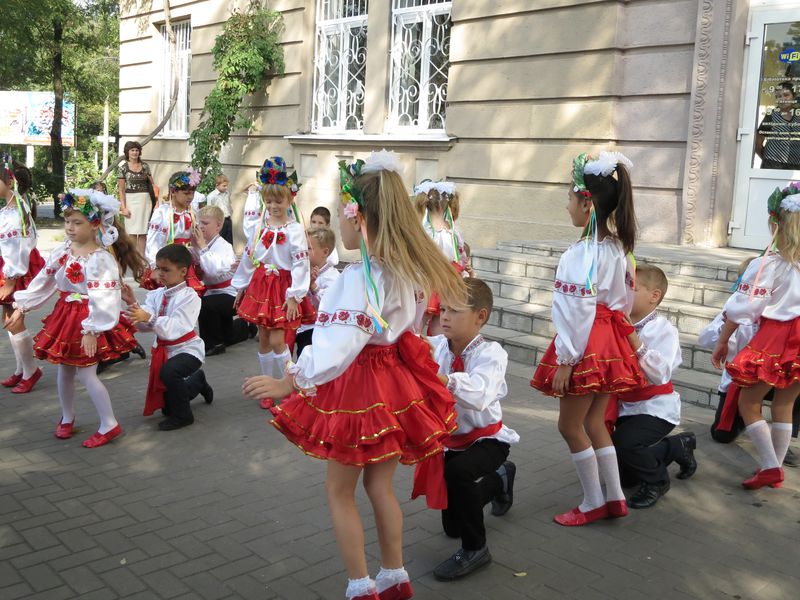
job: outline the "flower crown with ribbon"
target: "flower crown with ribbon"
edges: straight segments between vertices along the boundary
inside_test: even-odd
[[[174,173],[170,178],[169,183],[169,191],[195,190],[201,181],[201,174],[190,166],[187,170]]]
[[[298,180],[298,175],[296,171],[289,173],[284,159],[279,156],[274,156],[266,159],[258,173],[258,179],[262,186],[269,185],[277,185],[287,187],[291,193],[293,198],[296,196],[301,186]]]
[[[27,237],[29,227],[35,233],[36,229],[30,205],[30,201],[27,193],[23,195],[19,193],[18,182],[14,172],[14,162],[12,156],[8,153],[3,153],[0,162],[0,168],[5,175],[5,179],[9,182],[13,195],[17,200],[16,204],[21,223],[21,229],[23,237]],[[5,197],[1,199],[5,204]]]
[[[585,182],[585,175],[610,176],[616,169],[620,162],[630,170],[633,166],[632,162],[620,152],[614,152],[602,151],[596,159],[586,153],[579,154],[573,161],[572,179],[573,187],[573,191],[580,194],[585,198],[591,198],[591,193],[587,188]]]
[[[100,242],[105,248],[114,244],[119,237],[119,233],[114,224],[115,217],[119,212],[120,202],[114,197],[96,190],[88,189],[70,189],[63,197],[60,202],[62,211],[71,210],[83,214],[92,225],[99,225]]]
[[[781,210],[788,212],[800,212],[800,182],[791,182],[783,189],[777,187],[768,199],[768,210],[771,218],[777,219]]]

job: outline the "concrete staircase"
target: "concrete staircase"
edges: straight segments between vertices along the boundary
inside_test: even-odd
[[[511,362],[509,371],[517,375],[530,377],[551,340],[554,333],[551,317],[552,286],[559,257],[568,244],[561,241],[508,241],[498,243],[496,249],[473,250],[472,263],[477,276],[489,284],[495,294],[495,308],[483,335],[502,344],[509,354]],[[697,335],[720,310],[730,293],[731,283],[736,280],[738,264],[756,252],[727,249],[702,249],[652,244],[637,245],[636,256],[638,261],[656,264],[665,271],[669,280],[669,291],[659,310],[679,328],[684,362],[673,381],[684,401],[708,407],[716,407],[719,373],[710,363],[710,351],[696,346]]]

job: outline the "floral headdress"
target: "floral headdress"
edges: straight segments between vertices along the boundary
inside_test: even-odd
[[[169,184],[169,191],[191,190],[195,190],[201,181],[201,176],[199,172],[190,167],[185,171],[180,171],[175,173],[170,177]]]
[[[285,160],[279,156],[274,156],[265,160],[257,175],[259,183],[259,190],[262,192],[265,186],[270,185],[285,186],[290,192],[292,197],[291,212],[294,216],[297,222],[301,222],[300,215],[294,200],[301,186],[296,170],[289,173]]]
[[[457,236],[455,230],[454,221],[449,203],[450,199],[455,195],[456,191],[455,183],[446,181],[438,181],[424,180],[414,188],[415,195],[423,194],[427,196],[433,191],[438,192],[441,201],[444,205],[444,218],[451,233],[454,254],[457,262],[461,263],[461,256]],[[433,227],[428,209],[426,207],[424,218],[431,230]]]
[[[13,159],[9,153],[3,153],[0,162],[0,169],[5,175],[5,179],[10,182],[13,194],[17,201],[16,203],[17,209],[20,219],[22,236],[27,238],[29,225],[35,233],[35,225],[27,194],[24,196],[19,193],[18,182],[13,169]]]
[[[71,210],[83,214],[92,225],[99,225],[100,244],[106,247],[110,246],[119,238],[119,233],[114,224],[114,219],[119,212],[120,202],[114,197],[96,190],[88,189],[71,189],[63,197],[60,202],[62,211]]]
[[[363,216],[365,205],[364,193],[357,184],[356,179],[365,174],[382,171],[392,171],[402,176],[402,165],[394,152],[389,152],[384,149],[379,152],[372,152],[366,161],[360,159],[353,163],[349,164],[345,161],[339,161],[339,172],[341,195],[341,200],[344,205],[344,214],[347,219],[356,220],[360,212]],[[362,236],[360,247],[361,256],[364,267],[365,291],[368,311],[378,333],[382,332],[389,324],[381,317],[377,287],[371,275],[371,269],[368,234],[366,226],[362,226],[361,230]]]

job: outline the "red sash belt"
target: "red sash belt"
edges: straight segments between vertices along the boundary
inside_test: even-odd
[[[502,427],[502,421],[479,428],[476,428],[465,434],[457,435],[452,435],[443,442],[446,447],[451,450],[463,450],[469,447],[476,441],[481,438],[489,437],[500,431]]]
[[[621,334],[626,337],[635,331],[635,329],[626,318],[625,314],[621,311],[617,310],[612,310],[607,306],[603,304],[596,304],[596,310],[595,321],[602,320],[607,320],[612,321]]]
[[[146,397],[146,402],[143,414],[145,416],[151,415],[157,410],[164,408],[164,391],[166,391],[166,387],[160,378],[160,370],[167,360],[167,347],[177,345],[188,341],[195,338],[198,335],[193,331],[191,331],[175,340],[164,340],[158,337],[156,346],[151,352],[151,360]]]
[[[734,383],[731,383],[726,393],[725,400],[719,422],[716,428],[719,431],[723,431],[728,432],[732,431],[733,425],[738,414],[738,405],[741,388]]]
[[[657,396],[662,395],[670,394],[674,392],[672,381],[662,385],[652,385],[611,396],[606,409],[605,418],[605,424],[610,433],[613,432],[614,427],[619,416],[619,402],[628,402],[628,403],[645,401]]]
[[[232,283],[232,279],[230,279],[214,284],[205,284],[205,289],[208,290],[221,289],[229,287]]]

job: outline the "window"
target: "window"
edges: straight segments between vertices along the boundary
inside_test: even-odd
[[[313,130],[320,131],[362,130],[363,126],[367,43],[367,22],[368,0],[318,0],[317,13],[313,117]]]
[[[188,136],[190,104],[189,90],[190,86],[191,60],[191,26],[189,20],[172,23],[172,28],[176,39],[179,87],[177,103],[167,123],[160,134],[164,136]],[[161,25],[162,82],[158,116],[159,122],[168,110],[173,90],[173,83],[174,77],[171,60],[169,39],[165,25]]]
[[[392,34],[389,126],[394,129],[444,130],[449,66],[450,34],[452,22],[450,15],[452,2],[441,0],[393,0],[392,13]]]

